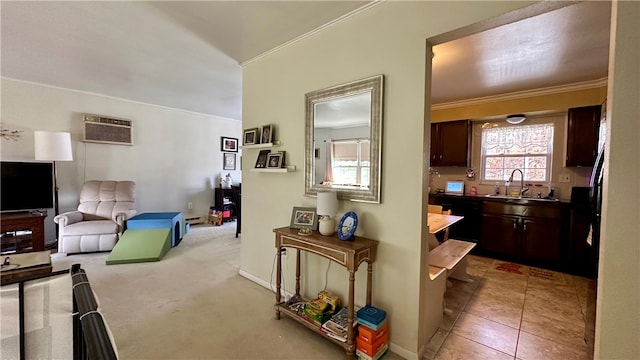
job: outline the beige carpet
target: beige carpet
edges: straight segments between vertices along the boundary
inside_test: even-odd
[[[70,359],[72,355],[72,335],[70,330],[72,325],[71,284],[71,277],[63,275],[26,283],[25,288],[25,354],[27,359]],[[0,287],[0,359],[19,359],[19,353],[18,287],[17,283]]]
[[[120,359],[344,359],[344,350],[289,319],[275,320],[273,306],[276,298],[269,290],[238,275],[240,260],[240,238],[235,238],[235,222],[218,227],[207,225],[193,226],[180,244],[174,248],[159,262],[112,265],[104,265],[108,253],[61,256],[53,255],[54,270],[66,268],[79,262],[86,271],[93,288],[100,300],[102,310],[114,335]],[[384,359],[400,359],[395,354],[389,353]]]

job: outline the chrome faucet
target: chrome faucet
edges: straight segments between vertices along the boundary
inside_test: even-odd
[[[524,187],[524,177],[523,172],[519,169],[514,169],[511,174],[508,180],[508,181],[510,184],[513,180],[514,174],[516,171],[520,172],[521,176],[521,181],[519,195],[520,193],[520,199],[524,194],[524,193],[528,191],[530,189]]]

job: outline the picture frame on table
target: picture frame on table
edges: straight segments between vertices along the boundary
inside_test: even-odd
[[[318,216],[316,208],[308,207],[293,207],[291,217],[290,228],[295,229],[305,229],[318,230]]]
[[[270,125],[265,125],[262,127],[261,142],[261,143],[265,144],[266,143],[272,143],[275,138],[274,136],[274,132],[275,130],[273,125],[269,124]]]
[[[223,153],[223,170],[236,170],[236,154],[232,153]]]
[[[238,152],[238,140],[237,138],[225,137],[221,137],[221,151],[226,152]]]
[[[274,169],[276,168],[280,168],[284,167],[284,164],[285,156],[284,152],[272,152],[268,154],[267,165],[268,166],[265,167]]]
[[[255,166],[255,168],[266,168],[267,164],[268,156],[270,152],[270,150],[261,150],[258,155]]]
[[[252,145],[259,144],[260,142],[260,129],[258,128],[250,128],[252,129],[247,129],[243,131],[243,145]]]

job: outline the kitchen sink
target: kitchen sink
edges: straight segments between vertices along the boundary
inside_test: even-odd
[[[560,200],[556,198],[545,198],[529,197],[527,196],[523,197],[504,195],[487,194],[485,197],[499,199],[507,200],[522,201],[533,201],[552,202],[556,202]]]

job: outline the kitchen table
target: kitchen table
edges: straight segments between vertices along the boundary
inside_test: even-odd
[[[434,234],[445,229],[450,226],[459,221],[463,219],[463,216],[450,215],[446,215],[433,213],[428,213],[428,219],[429,233]]]
[[[435,235],[435,234],[440,231],[444,230],[448,227],[463,219],[463,216],[449,215],[440,214],[434,213],[428,213],[428,222],[429,232],[428,236],[429,246],[429,250],[432,250],[440,244]]]

